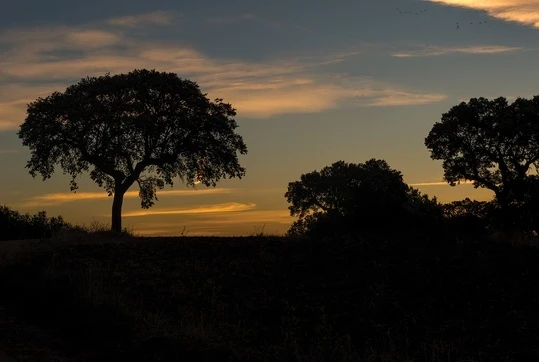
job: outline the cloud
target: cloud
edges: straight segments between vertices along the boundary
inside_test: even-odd
[[[121,216],[125,217],[155,216],[158,215],[171,215],[192,214],[223,213],[243,211],[250,210],[256,207],[255,203],[247,204],[231,202],[232,203],[227,203],[208,205],[203,205],[191,208],[173,209],[154,209],[131,211],[124,212]]]
[[[539,28],[539,0],[425,0],[435,3],[456,7],[472,9],[486,12],[489,16],[506,21],[516,22],[520,24],[531,26],[535,28]]]
[[[34,101],[39,97],[45,97],[56,91],[64,91],[67,85],[51,83],[44,85],[37,85],[9,84],[3,85],[0,89],[0,131],[12,130],[15,129],[24,122],[26,116],[27,104]]]
[[[56,61],[60,59],[71,58],[59,52],[69,50],[69,51],[78,50],[81,52],[93,51],[97,48],[112,47],[122,40],[124,37],[123,33],[119,31],[105,30],[101,28],[88,28],[78,27],[57,26],[55,27],[44,27],[36,29],[33,31],[25,31],[25,29],[13,29],[5,31],[0,34],[0,46],[7,46],[9,49],[6,54],[6,59],[28,56],[33,58],[28,60],[52,61]]]
[[[426,47],[419,51],[415,52],[396,52],[392,54],[392,56],[405,58],[410,57],[417,57],[438,56],[452,54],[492,54],[513,52],[523,50],[523,47],[511,47],[491,45],[472,45],[474,46],[460,47],[450,47],[446,48],[436,47]]]
[[[444,181],[440,181],[442,182],[426,182],[414,183],[408,185],[410,186],[416,187],[435,186],[449,186],[449,183]],[[471,181],[462,181],[461,180],[460,185],[473,185],[473,182]]]
[[[293,79],[286,86],[272,88],[262,84],[252,88],[259,88],[254,89],[228,90],[229,99],[234,99],[233,106],[238,109],[238,114],[247,116],[253,118],[264,118],[285,113],[314,113],[337,107],[343,98],[353,98],[356,92],[351,89],[345,89],[332,85],[320,85],[295,83]]]
[[[95,30],[85,30],[81,31],[77,31],[67,34],[67,40],[79,46],[83,43],[85,47],[96,48],[105,47],[119,43],[121,39],[121,36],[110,32]]]
[[[150,13],[119,17],[113,18],[108,20],[107,23],[113,25],[127,27],[133,27],[145,25],[170,25],[179,14],[172,12],[158,11]]]
[[[239,59],[213,59],[186,44],[155,39],[138,39],[135,33],[113,28],[110,24],[131,26],[163,21],[170,15],[161,12],[142,15],[111,19],[102,24],[73,27],[64,26],[49,28],[11,30],[0,35],[0,48],[5,56],[0,57],[0,75],[6,79],[0,92],[0,130],[16,129],[25,119],[26,105],[41,96],[45,97],[56,90],[62,91],[84,77],[123,73],[142,68],[173,72],[183,77],[195,80],[211,98],[223,98],[237,109],[239,117],[262,118],[289,113],[319,112],[345,105],[352,107],[363,106],[395,106],[430,103],[444,99],[445,95],[423,93],[368,78],[354,77],[353,81],[336,78],[322,67],[343,62],[362,53],[357,50],[339,53],[315,55],[261,62],[247,61]],[[368,93],[368,97],[357,103],[358,93]],[[149,26],[147,35],[154,34],[156,30]]]
[[[67,203],[100,199],[105,199],[109,198],[108,194],[104,191],[102,192],[52,193],[31,197],[18,204],[19,207],[30,207],[53,206]],[[173,196],[199,196],[204,195],[227,194],[234,192],[236,190],[232,188],[208,188],[206,189],[172,190],[167,190],[157,191],[157,196],[159,199]],[[124,196],[124,198],[139,198],[139,191],[127,191]]]
[[[250,235],[264,227],[265,232],[283,234],[297,218],[291,217],[289,211],[285,210],[250,210],[216,213],[200,213],[182,217],[181,221],[177,221],[172,215],[170,221],[163,221],[166,216],[161,216],[160,220],[142,219],[136,219],[137,223],[132,225],[137,233],[147,236],[178,236],[186,233],[190,236],[199,236]]]
[[[447,96],[442,94],[429,94],[413,93],[404,91],[392,90],[387,90],[389,91],[378,92],[372,101],[366,101],[365,105],[370,106],[397,106],[420,105],[432,103],[441,101],[447,98]]]
[[[212,215],[210,219],[198,218],[200,219],[188,222],[191,224],[196,224],[197,222],[206,224],[209,222],[223,224],[239,224],[237,225],[248,223],[266,223],[291,224],[292,221],[297,220],[297,218],[290,216],[290,211],[286,209],[280,210],[250,210],[239,213],[240,217],[236,214],[232,215],[228,214]]]
[[[0,149],[0,155],[9,154],[19,153],[18,152],[17,150],[5,149]]]

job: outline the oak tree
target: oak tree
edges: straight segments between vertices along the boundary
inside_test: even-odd
[[[431,154],[431,159],[443,161],[444,178],[452,187],[464,180],[472,181],[475,188],[481,187],[492,190],[506,220],[509,220],[510,208],[522,201],[527,193],[526,189],[530,172],[537,169],[539,158],[539,96],[535,96],[531,99],[518,98],[510,105],[503,96],[492,100],[484,98],[473,98],[468,102],[461,102],[442,115],[441,122],[436,122],[424,142]]]
[[[240,178],[245,175],[245,168],[240,166],[237,153],[246,154],[247,149],[241,136],[234,132],[237,124],[233,117],[237,114],[231,105],[218,98],[211,102],[194,81],[180,78],[176,74],[143,69],[125,74],[83,78],[79,83],[70,86],[63,92],[55,92],[45,98],[39,98],[28,105],[27,116],[18,133],[24,145],[31,149],[31,157],[26,166],[33,177],[40,173],[44,180],[51,177],[57,165],[72,178],[70,182],[72,192],[78,190],[77,177],[84,172],[88,172],[91,179],[113,196],[111,231],[118,232],[122,230],[121,213],[124,194],[134,183],[138,184],[142,208],[149,208],[157,201],[156,190],[164,188],[165,184],[173,186],[176,175],[189,187],[199,182],[207,186],[216,186],[218,180],[227,176]]]
[[[438,206],[436,199],[431,199],[405,184],[401,172],[393,169],[384,160],[373,159],[356,164],[339,161],[320,170],[301,175],[300,181],[289,182],[285,196],[290,204],[289,208],[291,215],[300,217],[291,227],[287,235],[313,235],[345,233],[379,232],[381,228],[394,227],[394,231],[423,228],[422,221],[432,217],[441,216],[441,210]]]

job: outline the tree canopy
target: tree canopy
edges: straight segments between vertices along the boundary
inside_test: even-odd
[[[57,165],[72,178],[70,183],[72,192],[78,189],[76,179],[81,173],[89,171],[90,178],[114,197],[112,211],[112,231],[121,232],[121,211],[124,194],[134,183],[138,183],[142,209],[151,207],[157,199],[156,192],[167,184],[173,186],[176,175],[189,187],[199,182],[207,186],[216,186],[219,179],[227,176],[240,178],[245,175],[245,168],[240,166],[237,153],[246,154],[247,148],[241,136],[235,133],[237,124],[233,117],[237,114],[231,105],[218,98],[211,102],[194,81],[180,78],[176,74],[143,69],[124,74],[83,78],[79,83],[69,86],[63,93],[55,92],[45,98],[39,98],[28,105],[27,116],[18,133],[24,145],[31,149],[31,157],[26,166],[33,177],[40,173],[44,180],[51,177]]]
[[[488,188],[494,192],[497,201],[507,216],[512,204],[520,202],[528,192],[524,189],[529,185],[528,179],[532,166],[537,170],[539,158],[539,96],[535,96],[531,99],[518,98],[510,105],[503,96],[492,100],[484,98],[472,98],[468,103],[462,102],[443,114],[440,122],[435,123],[424,143],[431,153],[431,159],[443,160],[444,178],[452,187],[464,180],[473,181],[474,187]]]
[[[356,231],[379,230],[382,225],[390,225],[402,227],[418,226],[417,216],[422,215],[426,217],[437,213],[441,218],[441,211],[438,207],[436,199],[431,200],[417,190],[410,187],[404,182],[401,172],[390,168],[386,161],[382,160],[372,159],[362,163],[355,164],[342,161],[336,162],[320,171],[315,171],[301,175],[300,181],[290,182],[285,196],[290,204],[289,209],[292,216],[298,216],[299,220],[295,221],[289,231],[288,235],[298,235],[310,233],[318,234],[323,232],[320,228],[328,228],[328,232],[337,232],[339,228],[344,229],[356,228]]]

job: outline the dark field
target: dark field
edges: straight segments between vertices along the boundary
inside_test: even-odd
[[[182,237],[129,239],[116,242],[0,248],[0,349],[20,361],[443,361],[530,361],[539,359],[539,248],[491,242],[452,243],[405,241],[381,248],[381,241],[374,238],[367,244],[297,240],[275,237],[213,238]]]

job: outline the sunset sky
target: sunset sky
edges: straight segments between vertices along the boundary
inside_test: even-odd
[[[112,198],[83,174],[77,194],[69,192],[69,179],[58,167],[51,180],[33,179],[24,167],[30,155],[16,134],[26,115],[26,103],[64,89],[87,76],[123,73],[142,68],[171,72],[197,82],[210,98],[223,98],[237,109],[238,132],[247,144],[248,154],[239,158],[248,171],[245,179],[222,180],[216,188],[187,189],[179,180],[174,187],[157,193],[160,201],[149,210],[141,209],[136,185],[125,195],[123,224],[144,235],[177,235],[185,229],[189,235],[250,235],[265,226],[264,232],[283,234],[292,222],[284,196],[288,183],[340,160],[357,163],[373,158],[385,159],[391,167],[403,172],[405,181],[445,203],[469,197],[481,200],[491,199],[491,192],[468,185],[452,187],[443,182],[441,162],[431,160],[423,141],[436,121],[453,106],[474,97],[529,98],[539,93],[539,0],[361,0],[262,1],[258,0],[209,1],[162,0],[142,1],[99,0],[85,1],[59,0],[16,0],[0,4],[0,204],[27,213],[45,209],[49,215],[63,215],[66,220],[77,224],[110,221]]]

